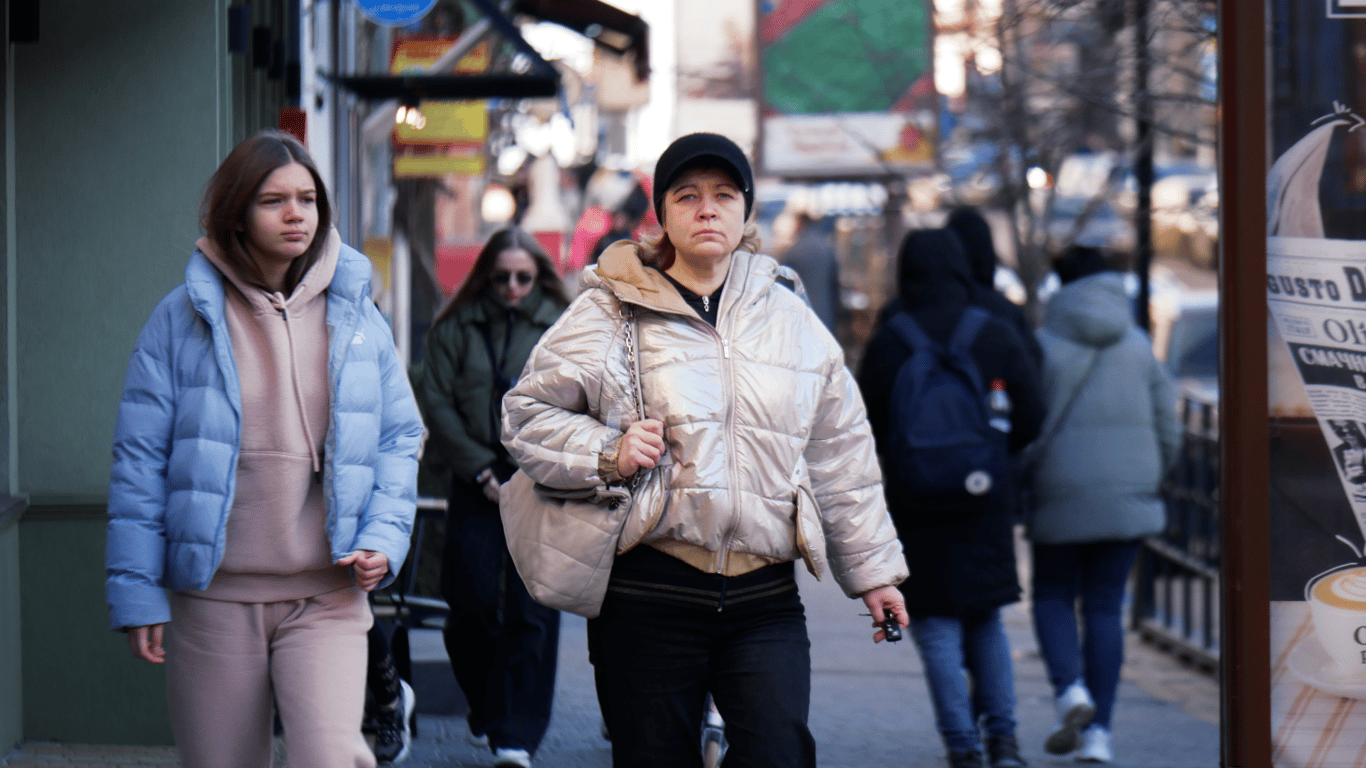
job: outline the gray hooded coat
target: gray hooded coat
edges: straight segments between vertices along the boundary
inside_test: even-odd
[[[1149,337],[1134,324],[1120,273],[1104,272],[1064,285],[1050,302],[1038,337],[1045,355],[1043,374],[1048,416],[1040,440],[1029,448],[1033,471],[1034,504],[1028,522],[1028,535],[1035,543],[1056,544],[1135,539],[1160,532],[1165,524],[1165,507],[1158,490],[1166,470],[1175,461],[1182,441],[1174,388],[1167,373],[1153,356]],[[1068,413],[1062,413],[1079,383],[1082,387]],[[1094,357],[1096,362],[1090,378],[1082,384]]]

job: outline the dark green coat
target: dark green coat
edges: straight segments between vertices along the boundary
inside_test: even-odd
[[[493,366],[480,329],[487,329],[495,354],[501,356],[506,341],[507,352],[502,367],[506,376],[515,383],[540,336],[556,321],[565,307],[536,287],[516,308],[509,310],[491,292],[460,307],[429,332],[418,390],[429,434],[423,463],[448,479],[470,482],[484,469],[501,460],[510,461],[501,446],[501,395],[496,386]]]

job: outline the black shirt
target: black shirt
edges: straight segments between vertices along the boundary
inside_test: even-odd
[[[677,289],[682,297],[689,306],[694,309],[701,318],[715,328],[721,295],[724,287],[724,283],[709,295],[704,296],[696,293],[683,285],[666,273],[661,272]]]

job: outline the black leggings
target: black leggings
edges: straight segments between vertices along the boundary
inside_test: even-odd
[[[399,676],[388,638],[377,620],[368,632],[367,688],[376,705],[382,708],[392,708],[398,703],[400,692]]]

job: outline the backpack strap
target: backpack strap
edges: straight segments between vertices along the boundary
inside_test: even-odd
[[[966,353],[973,342],[991,317],[987,311],[977,306],[966,307],[952,336],[948,345],[951,350],[959,351]]]
[[[975,306],[968,306],[963,313],[946,349],[934,341],[911,315],[903,310],[896,313],[889,319],[888,325],[898,337],[914,352],[923,348],[941,356],[966,358],[970,364],[955,364],[953,367],[969,378],[971,384],[981,393],[986,393],[985,383],[972,360],[969,347],[992,316],[985,310]]]
[[[894,313],[888,321],[888,326],[905,345],[913,352],[922,349],[935,350],[940,347],[934,340],[929,337],[917,321],[907,312],[903,310]]]
[[[971,356],[970,346],[983,329],[991,315],[985,310],[976,306],[966,307],[950,340],[948,348],[951,354],[963,361],[956,365],[983,397],[988,393],[987,383],[983,378],[975,359]]]

